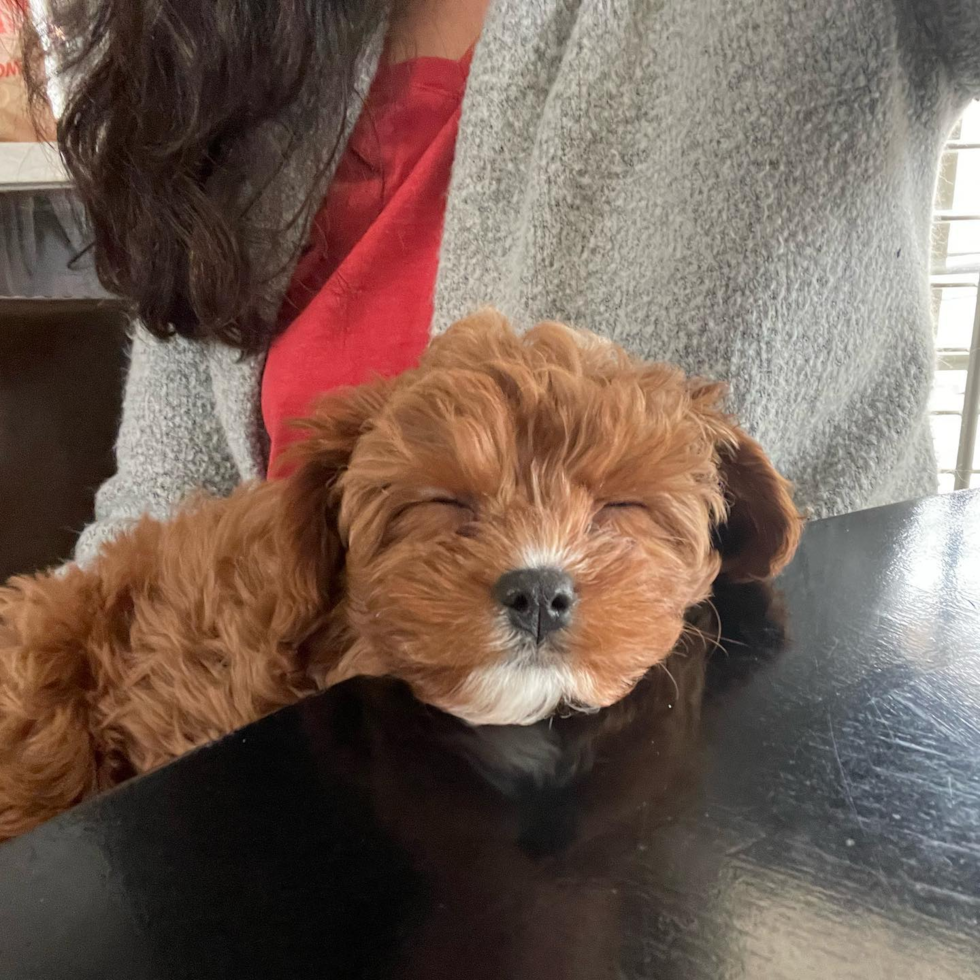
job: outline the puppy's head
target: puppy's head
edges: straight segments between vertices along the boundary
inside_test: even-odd
[[[686,379],[676,368],[632,361],[620,348],[556,324],[543,324],[519,337],[499,315],[487,311],[462,322],[433,343],[418,368],[397,378],[326,397],[310,422],[301,466],[289,479],[287,502],[299,565],[311,582],[327,583],[344,566],[344,617],[355,642],[332,680],[356,674],[393,675],[407,682],[419,698],[473,723],[529,724],[561,708],[595,709],[611,704],[629,692],[646,670],[666,657],[682,633],[685,611],[705,598],[719,572],[739,581],[771,578],[791,558],[801,526],[786,485],[757,445],[720,412],[721,386]]]

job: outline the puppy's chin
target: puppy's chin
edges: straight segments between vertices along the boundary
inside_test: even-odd
[[[497,663],[473,670],[449,697],[435,700],[436,706],[472,725],[531,725],[558,712],[594,711],[599,709],[594,682],[587,672],[562,663],[531,663],[502,660]]]

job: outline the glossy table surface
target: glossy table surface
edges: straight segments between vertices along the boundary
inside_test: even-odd
[[[980,494],[962,493],[813,524],[774,595],[758,588],[718,590],[724,653],[693,640],[613,710],[520,729],[469,729],[414,703],[402,688],[386,682],[353,681],[261,722],[0,847],[0,978],[78,978],[458,978],[468,980],[783,978],[794,980],[980,978]]]

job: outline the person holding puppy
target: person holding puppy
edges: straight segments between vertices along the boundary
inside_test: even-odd
[[[320,392],[412,366],[431,336],[476,307],[492,303],[519,324],[557,318],[597,331],[634,352],[731,385],[730,408],[796,487],[797,501],[810,515],[823,516],[929,493],[936,483],[926,406],[934,360],[927,279],[932,197],[942,142],[969,99],[980,95],[980,6],[973,0],[255,0],[181,4],[149,0],[54,0],[58,62],[68,91],[58,141],[92,225],[96,263],[104,285],[131,301],[136,321],[116,474],[98,493],[96,520],[77,545],[81,561],[143,512],[162,516],[196,487],[226,495],[239,481],[274,473],[294,417]]]

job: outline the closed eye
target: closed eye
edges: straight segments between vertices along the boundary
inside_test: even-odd
[[[448,532],[473,537],[477,517],[474,507],[466,502],[450,496],[433,496],[419,499],[405,503],[393,513],[388,523],[383,540],[384,545],[406,537],[417,536],[430,539],[435,535]]]
[[[628,521],[631,515],[645,515],[649,513],[649,508],[644,504],[638,501],[627,500],[617,501],[613,500],[601,505],[593,517],[592,527],[596,529],[607,527],[616,527],[622,525],[632,526],[632,522]]]
[[[464,500],[448,496],[439,496],[437,497],[423,498],[405,505],[399,513],[414,510],[424,510],[428,508],[442,508],[459,512],[461,518],[473,521],[476,517],[476,510],[474,506]]]
[[[476,536],[476,528],[477,514],[475,508],[470,504],[455,498],[447,497],[437,497],[419,503],[445,508],[447,512],[454,512],[454,518],[456,522],[455,533],[463,537],[471,538]]]
[[[438,506],[449,507],[474,512],[475,508],[466,501],[447,494],[421,496],[413,500],[406,501],[397,511],[394,516],[396,517],[407,511],[430,506]]]
[[[420,500],[409,505],[407,509],[443,508],[447,511],[457,511],[460,519],[470,521],[476,519],[476,512],[474,507],[465,501],[449,497],[438,497]]]

